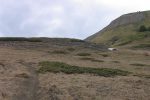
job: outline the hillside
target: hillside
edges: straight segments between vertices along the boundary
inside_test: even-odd
[[[143,25],[149,29],[150,25],[150,11],[146,11],[142,12],[138,12],[126,14],[121,16],[113,21],[106,27],[100,31],[95,34],[91,36],[84,40],[96,43],[100,43],[113,46],[129,46],[129,45],[133,47],[141,47],[141,45],[144,45],[144,47],[149,48],[150,48],[150,31],[147,31],[139,32],[140,27]]]

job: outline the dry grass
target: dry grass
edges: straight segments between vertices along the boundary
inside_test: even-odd
[[[150,60],[149,56],[145,56],[144,53],[145,52],[149,53],[149,51],[137,50],[132,50],[121,48],[116,52],[103,52],[91,49],[80,47],[77,48],[72,46],[70,47],[76,49],[73,51],[66,50],[71,46],[65,46],[55,45],[48,43],[40,43],[42,47],[37,47],[37,44],[29,42],[26,42],[26,44],[21,43],[15,44],[12,46],[8,46],[9,44],[1,42],[0,45],[0,100],[15,100],[24,98],[26,100],[51,100],[56,99],[65,100],[69,99],[70,100],[133,100],[131,99],[138,100],[150,100],[150,87],[149,89],[150,83],[150,67],[146,66],[136,66],[130,64],[136,64],[137,61],[139,64],[150,65]],[[46,72],[43,74],[39,74],[35,72],[42,67],[38,65],[41,61],[59,62],[63,62],[65,66],[67,64],[68,67],[61,67],[58,65],[53,68],[56,69],[60,68],[59,73],[50,72]],[[131,72],[132,74],[125,76],[121,76],[117,72],[124,71]],[[58,50],[68,52],[70,53],[65,54],[51,53]],[[76,54],[85,52],[90,54],[90,56],[77,56]],[[29,49],[25,47],[28,45],[34,48]],[[17,61],[25,62],[29,64],[23,64]],[[101,77],[106,75],[111,76],[109,77]],[[48,69],[53,67],[46,66]],[[117,74],[116,77],[110,77]],[[48,55],[47,51],[51,51]],[[26,49],[19,49],[23,47]],[[65,74],[69,72],[70,74]],[[37,98],[33,97],[36,96]]]

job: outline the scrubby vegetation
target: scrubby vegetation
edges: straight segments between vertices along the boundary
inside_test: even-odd
[[[138,66],[149,66],[150,68],[150,65],[143,64],[137,63],[133,63],[135,64],[131,64],[129,65]]]
[[[72,47],[66,49],[71,52],[75,51],[75,48],[70,48]]]
[[[76,55],[81,56],[90,56],[92,54],[88,53],[79,53]]]
[[[21,73],[16,75],[15,76],[15,77],[22,78],[29,78],[29,75],[26,73]]]
[[[150,27],[146,27],[145,25],[141,25],[138,30],[138,32],[134,32],[134,31],[131,32],[135,34],[130,34],[127,36],[125,36],[121,39],[119,39],[121,40],[117,42],[120,42],[116,45],[120,46],[128,44],[134,42],[132,41],[137,41],[142,40],[146,38],[149,38],[150,36]]]
[[[142,33],[132,34],[134,35],[129,35],[121,40],[120,43],[116,44],[119,46],[122,46],[133,42],[134,41],[142,40],[146,38],[150,37],[150,33],[148,32],[140,32]]]
[[[85,41],[77,39],[70,39],[70,42],[85,42]]]
[[[55,50],[51,52],[48,53],[55,54],[67,54],[69,53],[63,50]]]
[[[94,58],[89,57],[86,57],[82,58],[79,59],[83,60],[94,60]]]
[[[104,57],[109,57],[109,55],[108,54],[104,54],[100,53],[102,54],[98,54]]]
[[[111,61],[114,63],[121,63],[118,61]]]
[[[132,76],[143,77],[149,79],[150,79],[150,75],[142,74],[135,74]]]
[[[119,75],[120,76],[125,76],[129,74],[130,72],[117,69],[105,68],[98,68],[82,67],[69,65],[65,63],[59,62],[55,62],[43,61],[45,62],[40,62],[39,64],[40,68],[38,70],[39,73],[43,73],[48,72],[58,73],[62,72],[68,74],[92,74],[106,77],[110,77]]]
[[[150,27],[146,27],[145,25],[141,25],[139,29],[139,33],[140,32],[150,31]]]
[[[141,44],[139,45],[131,47],[133,48],[137,49],[135,48],[139,48],[144,49],[142,48],[146,49],[150,49],[150,44]]]
[[[117,46],[121,46],[131,43],[133,41],[128,40],[123,42],[122,42],[117,45]]]
[[[93,59],[90,61],[95,62],[105,62],[102,60]]]
[[[16,37],[2,37],[1,36],[0,41],[21,41],[34,42],[42,42],[42,40],[38,38],[30,38]]]
[[[145,25],[141,25],[139,29],[139,32],[143,32],[147,31],[147,27],[146,29]]]
[[[79,59],[83,60],[88,60],[94,62],[105,62],[102,60],[98,60],[94,58],[86,57],[82,58]]]

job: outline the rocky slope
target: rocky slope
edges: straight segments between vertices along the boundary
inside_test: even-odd
[[[143,25],[146,27],[150,27],[150,11],[146,11],[142,12],[138,12],[126,14],[121,16],[113,21],[106,27],[100,31],[95,34],[91,36],[84,40],[96,43],[101,43],[109,45],[123,45],[131,43],[136,44],[136,45],[140,43],[136,43],[139,42],[144,44],[146,43],[150,43],[150,32],[139,32],[139,28],[142,24]]]

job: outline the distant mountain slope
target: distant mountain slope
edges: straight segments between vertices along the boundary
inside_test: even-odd
[[[147,31],[139,32],[139,28],[143,25],[148,28],[150,27],[150,11],[146,11],[142,12],[139,12],[127,14],[121,16],[113,21],[106,27],[97,33],[91,36],[84,40],[91,42],[98,43],[104,43],[102,44],[117,46],[130,44],[134,45],[145,44],[150,44],[150,31]]]

